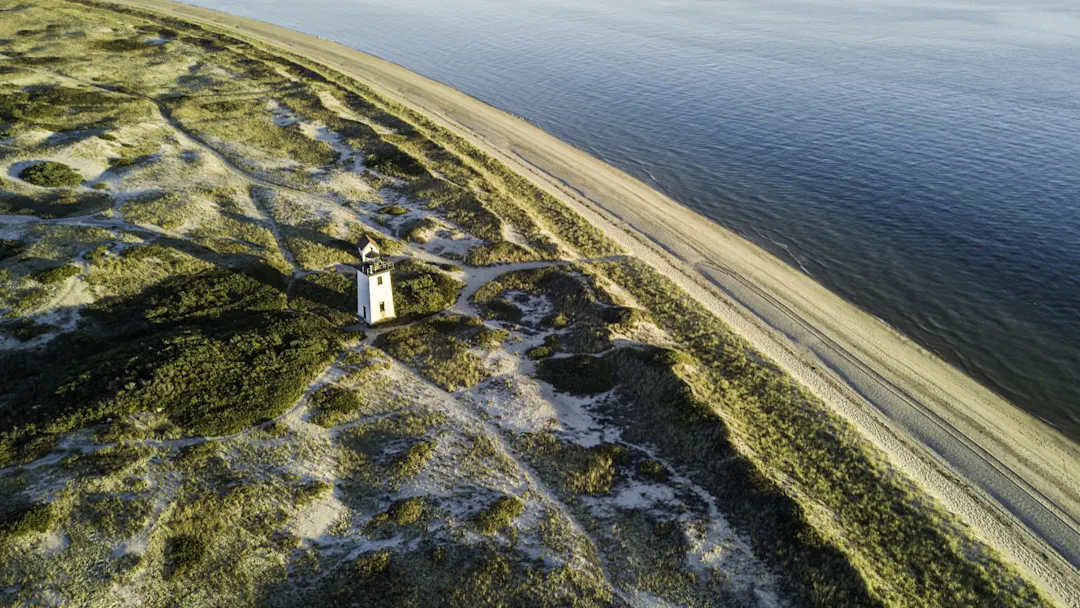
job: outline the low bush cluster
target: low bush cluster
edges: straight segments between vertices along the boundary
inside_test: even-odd
[[[309,382],[342,350],[345,337],[323,318],[287,311],[281,282],[268,278],[261,279],[233,271],[218,270],[164,281],[140,295],[102,301],[87,308],[83,331],[60,335],[38,353],[0,354],[0,366],[9,372],[0,377],[0,392],[6,396],[6,407],[0,410],[0,463],[6,464],[39,455],[57,435],[110,417],[117,418],[142,411],[159,411],[185,432],[194,435],[226,435],[281,414],[296,402]]]
[[[75,187],[81,184],[83,179],[79,173],[67,165],[53,161],[46,161],[33,164],[20,171],[19,178],[29,183],[43,187]]]
[[[422,375],[446,390],[455,391],[473,386],[489,375],[480,358],[472,352],[470,342],[485,329],[481,319],[459,315],[449,315],[441,317],[436,317],[380,335],[376,340],[376,346],[415,369]]]
[[[404,526],[413,524],[419,521],[423,515],[425,504],[425,500],[421,497],[411,497],[394,502],[387,511],[390,521],[399,526]]]
[[[68,264],[47,269],[34,274],[33,278],[37,281],[43,284],[49,284],[62,282],[81,273],[81,269],[77,266]]]
[[[56,519],[56,511],[51,503],[23,503],[7,507],[0,515],[0,539],[21,537],[29,534],[46,532],[51,528]]]
[[[440,271],[435,266],[418,260],[410,259],[396,264],[392,276],[392,285],[397,316],[407,318],[424,316],[443,311],[455,303],[464,284]]]
[[[559,339],[557,335],[552,334],[545,338],[544,343],[535,347],[529,349],[526,354],[530,359],[537,360],[545,359],[551,357],[559,351],[560,345]]]
[[[310,402],[311,416],[308,420],[314,424],[328,428],[335,426],[349,415],[356,411],[360,404],[360,399],[354,391],[333,385],[329,385],[320,389],[311,395]]]
[[[399,216],[408,213],[407,209],[399,205],[394,204],[396,205],[392,205],[381,207],[378,211],[383,214],[394,216]]]
[[[51,219],[92,214],[108,209],[112,204],[112,200],[107,194],[100,192],[61,190],[42,191],[31,196],[0,189],[0,214],[29,214],[45,219]]]
[[[474,520],[479,531],[486,535],[494,535],[509,527],[517,517],[525,512],[525,502],[515,496],[504,496],[497,499],[486,509],[475,516]]]
[[[625,447],[616,444],[604,443],[588,448],[573,442],[564,440],[550,432],[523,433],[515,438],[514,445],[545,478],[566,493],[572,495],[601,495],[610,493],[618,481],[626,477],[626,469],[631,463],[631,455]]]
[[[537,370],[539,377],[550,384],[558,391],[576,395],[594,395],[612,390],[615,385],[615,369],[609,358],[583,355],[544,360],[539,363]]]
[[[301,509],[315,502],[324,498],[331,493],[333,489],[333,485],[323,480],[313,480],[301,486],[296,490],[294,502],[297,507]]]
[[[425,217],[407,221],[400,225],[397,231],[398,236],[404,241],[423,244],[427,242],[431,237],[440,227],[439,223],[429,217]]]

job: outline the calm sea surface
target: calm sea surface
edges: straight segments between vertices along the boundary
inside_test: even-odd
[[[262,20],[337,41],[406,66],[515,114],[631,173],[788,260],[836,292],[891,324],[1027,410],[1080,439],[1080,5],[1073,0],[558,0],[280,0],[194,0],[196,4]]]

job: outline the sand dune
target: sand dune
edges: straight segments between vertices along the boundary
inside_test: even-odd
[[[423,112],[559,196],[633,253],[660,269],[843,415],[852,421],[899,466],[1019,565],[1054,598],[1067,605],[1080,605],[1080,448],[1043,423],[1015,407],[873,317],[858,309],[761,249],[618,170],[515,117],[401,67],[332,42],[252,20],[161,0],[118,0],[126,4],[212,25],[254,41],[283,48],[364,82],[390,98]]]

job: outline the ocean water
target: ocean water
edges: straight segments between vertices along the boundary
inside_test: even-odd
[[[517,115],[648,182],[668,195],[770,250],[850,301],[879,317],[1016,404],[1080,439],[1080,4],[1065,0],[681,0],[362,0],[338,1],[194,0],[194,4],[255,18],[334,40],[398,63]]]

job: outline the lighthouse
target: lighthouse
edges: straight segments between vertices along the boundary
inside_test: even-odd
[[[358,316],[370,326],[390,319],[395,316],[391,277],[393,263],[382,259],[377,244],[366,235],[359,240],[358,245],[361,262],[357,269]]]

